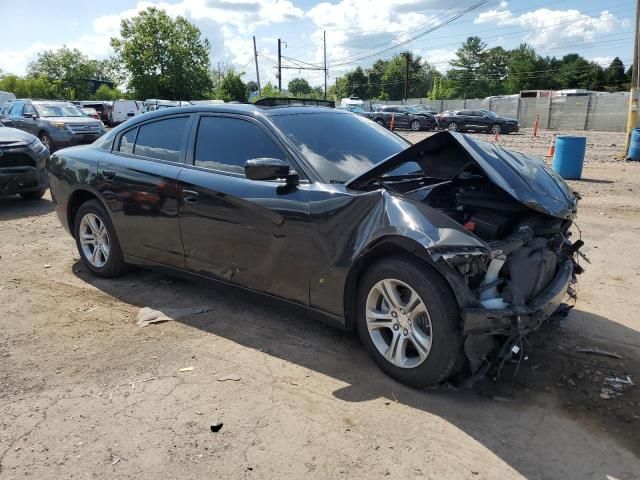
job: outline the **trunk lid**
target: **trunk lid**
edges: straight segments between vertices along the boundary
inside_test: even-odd
[[[490,143],[476,140],[472,137],[455,132],[441,132],[427,138],[384,160],[347,183],[345,187],[357,190],[362,189],[388,174],[394,174],[394,170],[404,164],[413,162],[419,165],[423,172],[429,176],[446,180],[451,180],[473,163],[488,177],[490,181],[521,203],[535,210],[560,218],[572,218],[576,215],[578,198],[562,178],[537,157],[511,151]]]

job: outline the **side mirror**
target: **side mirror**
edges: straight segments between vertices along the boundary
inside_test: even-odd
[[[299,181],[299,175],[294,171],[292,171],[288,162],[280,159],[270,158],[259,158],[246,161],[244,166],[245,176],[251,180],[275,180],[281,178],[285,178],[288,184],[297,184]]]
[[[36,119],[37,117],[38,116],[34,113],[26,113],[22,115],[24,116],[22,117],[30,119]]]

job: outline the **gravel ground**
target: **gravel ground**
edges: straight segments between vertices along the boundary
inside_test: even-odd
[[[264,299],[135,269],[119,280],[93,278],[79,262],[74,242],[61,228],[48,195],[41,202],[25,202],[16,197],[0,198],[0,479],[123,478],[183,479],[210,478],[517,478],[634,479],[640,471],[640,394],[637,387],[606,380],[616,377],[640,382],[640,302],[633,292],[639,289],[640,165],[616,160],[624,140],[621,134],[589,132],[584,180],[570,183],[583,197],[578,221],[591,263],[580,279],[579,300],[567,319],[533,336],[516,381],[509,381],[511,367],[499,383],[485,382],[473,390],[438,389],[422,392],[405,388],[382,374],[365,355],[354,335],[335,330]],[[209,312],[143,328],[136,326],[136,313],[144,306],[155,308],[206,306]],[[499,143],[526,152],[546,154],[552,134],[543,131],[536,140],[528,132],[500,137]],[[619,354],[622,360],[576,352],[576,346],[596,347]],[[209,428],[220,421],[224,425],[216,434]],[[415,142],[426,134],[406,133]]]

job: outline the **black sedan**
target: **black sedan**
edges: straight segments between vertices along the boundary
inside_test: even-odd
[[[23,131],[3,126],[0,121],[0,195],[18,194],[26,200],[33,200],[40,199],[46,191],[48,184],[48,180],[45,168],[50,153],[37,137]]]
[[[460,111],[447,111],[435,116],[438,120],[440,127],[453,131],[479,131],[495,133],[511,133],[519,131],[519,125],[517,119],[504,118],[489,110],[464,110]]]
[[[241,287],[301,306],[342,329],[357,329],[365,347],[382,370],[404,383],[418,388],[439,383],[462,368],[471,373],[484,370],[488,362],[503,361],[523,335],[535,329],[560,306],[579,267],[572,261],[579,246],[567,240],[578,200],[568,186],[541,161],[454,133],[442,132],[413,145],[363,117],[335,109],[320,107],[264,107],[226,104],[175,108],[149,113],[126,122],[91,145],[63,149],[52,156],[49,166],[52,194],[61,223],[74,236],[82,261],[94,275],[113,278],[123,273],[127,264],[150,266]]]
[[[373,113],[371,118],[377,123],[388,128],[392,126],[392,118],[394,128],[405,129],[409,129],[414,131],[427,130],[434,130],[438,127],[438,123],[435,117],[431,113],[419,111],[412,107],[408,106],[383,106]]]

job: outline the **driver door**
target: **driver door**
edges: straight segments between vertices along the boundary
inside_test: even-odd
[[[187,270],[307,305],[309,298],[308,254],[310,242],[308,182],[302,180],[299,186],[286,186],[283,181],[260,181],[247,179],[244,174],[244,165],[247,160],[258,158],[275,158],[287,161],[293,165],[291,158],[275,136],[259,122],[246,116],[219,114],[202,114],[192,132],[186,165],[179,175],[178,188],[182,195],[179,217]]]

